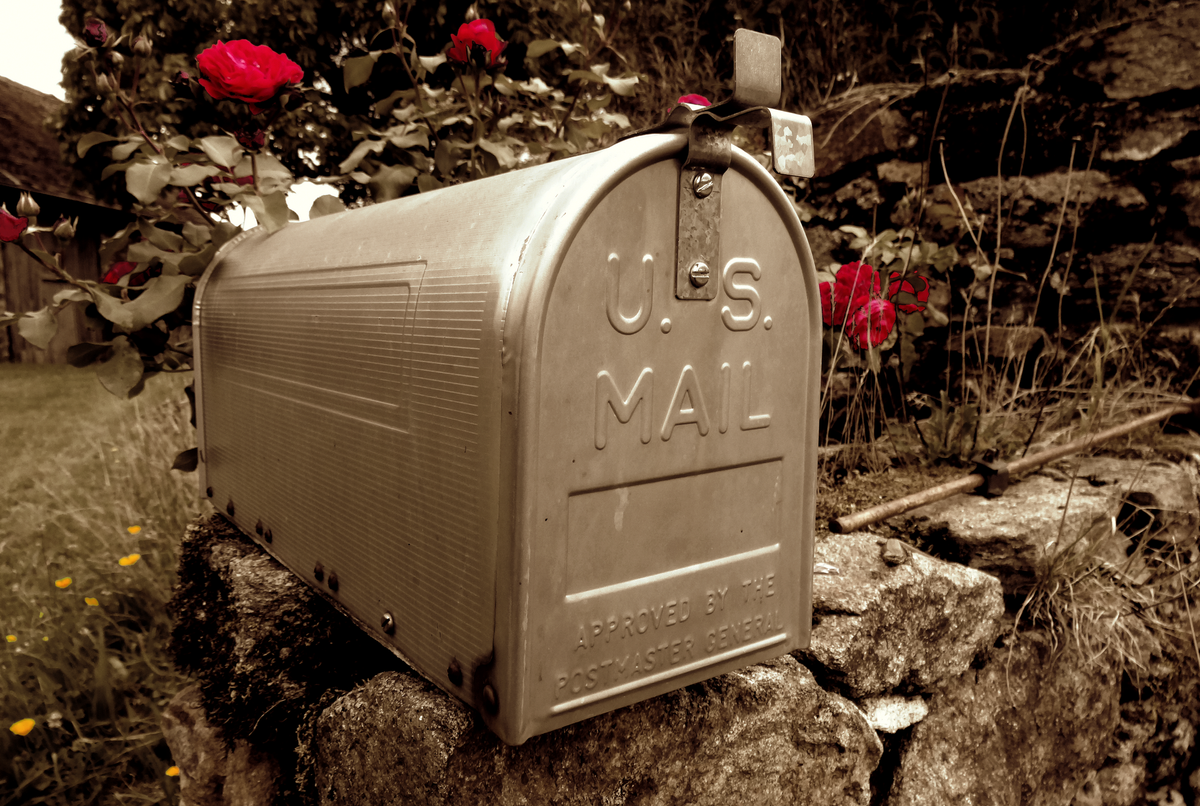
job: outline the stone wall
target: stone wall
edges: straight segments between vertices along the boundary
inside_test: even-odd
[[[903,542],[898,552],[877,534],[818,535],[814,584],[814,627],[810,648],[539,736],[516,748],[503,745],[466,706],[425,681],[361,633],[316,594],[215,513],[195,523],[184,538],[180,585],[173,603],[176,657],[198,680],[170,704],[163,726],[181,776],[184,805],[359,804],[826,804],[1062,804],[1130,806],[1157,792],[1162,798],[1195,798],[1198,675],[1189,644],[1167,639],[1183,626],[1189,599],[1163,603],[1154,617],[1174,627],[1155,632],[1139,617],[1122,620],[1123,639],[1090,654],[1070,644],[1071,630],[1014,629],[1003,593],[1044,570],[1059,534],[1058,508],[1075,496],[1078,509],[1070,528],[1085,534],[1135,500],[1146,517],[1137,523],[1196,559],[1198,469],[1192,464],[1105,459],[1067,468],[1092,480],[1081,496],[1061,466],[1030,477],[996,499],[961,496],[911,513],[906,529],[915,543],[963,562],[940,559]]]

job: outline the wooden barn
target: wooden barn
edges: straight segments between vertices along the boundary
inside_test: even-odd
[[[96,280],[101,277],[98,252],[102,236],[117,231],[129,221],[130,214],[101,204],[61,160],[59,144],[48,123],[63,102],[0,76],[0,129],[6,137],[0,152],[0,199],[14,215],[20,192],[30,192],[41,208],[38,223],[46,226],[61,217],[79,217],[76,238],[63,248],[49,233],[42,236],[48,246],[63,250],[64,268],[75,277]],[[0,244],[0,311],[25,312],[43,308],[65,284],[50,275],[14,244]],[[65,363],[67,349],[78,342],[97,339],[100,333],[88,327],[80,306],[71,306],[59,316],[59,330],[48,350],[39,349],[20,336],[15,325],[0,326],[0,362]]]

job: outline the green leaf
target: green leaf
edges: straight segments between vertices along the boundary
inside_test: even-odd
[[[214,164],[227,168],[237,165],[241,158],[243,150],[235,138],[226,136],[211,136],[200,139],[200,145],[204,152]]]
[[[604,83],[608,85],[614,93],[623,96],[631,96],[635,94],[636,90],[636,86],[639,82],[638,76],[634,76],[615,78],[605,75],[602,76]]]
[[[140,136],[135,136],[134,138],[117,146],[113,147],[112,152],[112,158],[117,161],[122,161],[127,159],[143,145],[146,141]]]
[[[201,251],[189,254],[178,260],[177,266],[181,274],[195,277],[201,275],[211,261],[217,250],[216,245],[210,243]]]
[[[124,171],[134,164],[133,160],[128,162],[120,163],[111,163],[104,168],[101,173],[101,180],[107,179],[116,172]]]
[[[129,167],[126,172],[126,179],[127,191],[145,205],[153,204],[168,182],[172,172],[172,166],[163,158],[157,157],[147,161],[139,160]]]
[[[177,455],[171,468],[173,470],[179,470],[183,472],[192,472],[196,470],[198,466],[198,448],[194,447],[181,452]]]
[[[72,346],[68,349],[66,357],[69,364],[74,367],[81,368],[88,366],[94,363],[111,350],[111,343],[94,343],[84,342]]]
[[[559,41],[548,39],[541,39],[528,43],[526,57],[534,59],[539,58],[549,52],[559,47]]]
[[[182,236],[185,241],[193,246],[201,247],[211,242],[213,235],[213,230],[206,226],[189,222],[185,222],[182,228]]]
[[[324,195],[316,198],[313,203],[308,214],[310,219],[321,217],[345,211],[345,205],[336,196]]]
[[[605,78],[590,70],[573,70],[568,73],[567,78],[568,81],[577,81],[601,84],[605,83]]]
[[[380,153],[386,144],[383,140],[364,140],[359,143],[347,158],[340,163],[338,169],[340,173],[346,173],[355,170],[368,153]]]
[[[452,142],[448,139],[443,139],[439,143],[435,151],[434,159],[436,168],[443,176],[448,178],[452,176],[456,167],[455,150]]]
[[[428,136],[419,130],[413,130],[406,133],[389,136],[388,141],[398,148],[405,149],[415,147],[428,148],[429,142]]]
[[[191,147],[191,141],[186,135],[176,135],[166,141],[166,145],[180,152],[188,151]]]
[[[174,168],[170,173],[169,184],[178,187],[190,187],[198,184],[205,179],[216,175],[222,172],[219,167],[208,165],[193,164],[187,166]]]
[[[423,70],[427,72],[432,72],[447,61],[445,53],[429,57],[419,56],[419,62]]]
[[[27,313],[17,320],[17,326],[19,334],[32,344],[42,349],[47,349],[57,330],[58,325],[56,317],[48,306],[34,313]]]
[[[400,165],[396,166],[384,166],[371,178],[370,185],[374,197],[377,202],[388,201],[399,197],[413,182],[418,175],[418,171],[410,166]]]
[[[498,143],[484,139],[481,139],[477,144],[480,149],[495,156],[501,167],[505,169],[511,169],[517,162],[516,156],[512,148],[504,144]]]
[[[345,59],[342,65],[343,71],[344,87],[346,92],[368,81],[372,73],[375,64],[382,51],[375,51],[366,56]]]
[[[116,142],[118,138],[99,132],[90,132],[81,136],[76,148],[78,156],[82,158],[93,147],[98,144],[106,142]]]
[[[148,326],[161,317],[177,309],[182,301],[186,287],[192,282],[191,278],[183,275],[165,276],[151,278],[146,284],[145,289],[136,299],[123,305],[124,310],[130,315],[129,331],[133,332]]]
[[[269,233],[277,231],[288,223],[290,211],[286,204],[286,196],[281,190],[263,197],[256,195],[247,195],[242,201],[249,208],[254,211],[260,225]]]
[[[97,369],[98,380],[111,393],[120,398],[127,398],[142,379],[144,368],[140,353],[125,336],[117,336],[111,344],[112,353]]]
[[[139,222],[139,230],[144,238],[160,248],[169,251],[178,251],[182,248],[183,237],[178,234],[153,225],[149,221],[143,220]]]
[[[56,305],[65,302],[91,302],[91,296],[84,291],[78,288],[69,288],[59,291],[54,295],[53,300]]]
[[[417,185],[420,192],[423,193],[438,189],[444,186],[443,183],[439,182],[436,178],[429,174],[421,174],[417,179]]]
[[[212,236],[213,245],[218,249],[234,237],[240,234],[242,229],[226,221],[222,221],[213,229]]]

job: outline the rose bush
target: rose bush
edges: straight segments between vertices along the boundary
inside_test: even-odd
[[[485,19],[479,19],[462,24],[457,34],[451,34],[452,44],[446,55],[451,61],[463,64],[470,64],[483,69],[498,67],[505,63],[501,55],[508,44],[497,36],[493,22]]]
[[[220,41],[198,54],[197,63],[201,76],[199,84],[216,100],[234,100],[246,103],[253,114],[259,114],[268,102],[275,98],[285,86],[303,81],[303,70],[292,60],[266,46],[255,45],[247,40],[234,40],[226,43]]]

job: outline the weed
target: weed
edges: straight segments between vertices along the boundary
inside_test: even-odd
[[[118,798],[124,802],[175,802],[178,788],[166,774],[172,763],[158,727],[162,709],[184,683],[165,650],[171,626],[164,607],[174,583],[177,540],[198,508],[193,479],[167,471],[175,454],[192,440],[181,378],[157,379],[134,404],[110,397],[89,374],[58,366],[0,365],[0,405],[6,410],[0,441],[13,448],[0,475],[0,509],[8,514],[0,526],[0,621],[0,803],[85,804]]]

